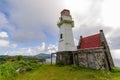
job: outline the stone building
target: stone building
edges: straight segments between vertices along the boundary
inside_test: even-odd
[[[107,43],[106,38],[105,38],[103,30],[99,30],[101,31],[97,34],[86,37],[82,37],[81,35],[79,43],[77,47],[78,51],[79,52],[77,56],[78,56],[78,65],[91,68],[96,69],[106,69],[111,70],[111,69],[114,65],[112,57],[110,52],[109,47]]]
[[[77,65],[83,67],[95,69],[104,69],[111,70],[112,67],[114,67],[113,59],[112,58],[109,47],[106,40],[103,30],[99,30],[101,31],[97,34],[91,35],[87,37],[84,37],[80,36],[79,45],[78,43],[77,50],[65,50],[64,48],[61,52],[61,50],[55,53],[56,55],[56,64],[60,63],[61,62],[66,65],[76,64]],[[61,25],[64,24],[66,24],[70,26],[67,27],[71,27],[69,24],[72,24],[68,22],[62,22],[62,24],[60,25],[59,26],[59,27],[64,25]],[[69,46],[70,44],[69,42],[69,45],[68,45],[65,43],[64,42],[63,49],[65,45],[67,46],[65,47]],[[63,12],[65,11],[70,11],[68,10],[63,10]],[[61,14],[65,16],[64,13]],[[61,40],[64,41],[64,38]],[[69,12],[67,13],[71,14]],[[61,45],[60,45],[61,47],[63,46]],[[71,35],[66,35],[69,36]],[[62,36],[65,37],[67,36]],[[73,42],[72,43],[73,45]]]

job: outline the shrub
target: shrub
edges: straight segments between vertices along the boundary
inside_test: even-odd
[[[0,80],[9,80],[10,76],[11,77],[17,76],[20,72],[16,70],[22,69],[21,70],[21,73],[23,73],[27,71],[30,71],[36,69],[41,65],[39,64],[38,64],[34,61],[27,61],[22,60],[18,61],[11,62],[10,60],[10,62],[8,61],[7,63],[3,64],[0,65]]]
[[[23,56],[22,55],[18,55],[17,58],[18,61],[23,60]]]
[[[120,68],[116,67],[113,67],[111,71],[112,72],[120,72]]]
[[[9,79],[9,77],[15,76],[19,73],[17,73],[15,68],[15,64],[10,62],[7,62],[7,63],[0,66],[0,75],[2,79]]]
[[[64,64],[65,63],[61,60],[62,61],[57,62],[58,67],[59,66],[63,66]]]

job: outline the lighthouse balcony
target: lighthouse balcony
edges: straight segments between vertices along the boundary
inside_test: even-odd
[[[69,24],[71,24],[72,27],[74,27],[74,21],[70,20],[61,20],[63,21],[58,21],[57,25],[58,25],[59,28],[62,24],[66,23]]]

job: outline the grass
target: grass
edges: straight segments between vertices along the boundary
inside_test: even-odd
[[[25,68],[27,72],[29,72],[35,70],[40,67],[40,64],[38,64],[34,61],[26,61],[20,60],[22,61],[15,61],[13,62],[9,61],[4,64],[1,64],[0,67],[0,80],[11,80],[12,77],[15,77],[19,75],[19,72],[15,71],[19,68]]]
[[[13,76],[17,76],[18,74],[16,71],[16,67],[17,65],[15,63],[11,62],[7,62],[7,63],[0,65],[0,80],[6,80]]]
[[[110,72],[102,70],[95,70],[83,68],[78,67],[73,65],[71,66],[61,66],[61,67],[59,66],[47,64],[46,64],[44,65],[43,65],[36,70],[30,72],[24,73],[26,74],[21,74],[15,77],[12,77],[11,80],[120,80],[120,74],[119,70],[120,70],[119,68],[115,69],[114,68],[112,72]]]

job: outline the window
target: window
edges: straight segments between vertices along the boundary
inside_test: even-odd
[[[63,21],[63,18],[61,16],[60,21]]]
[[[64,38],[63,37],[63,34],[60,34],[60,39]]]

